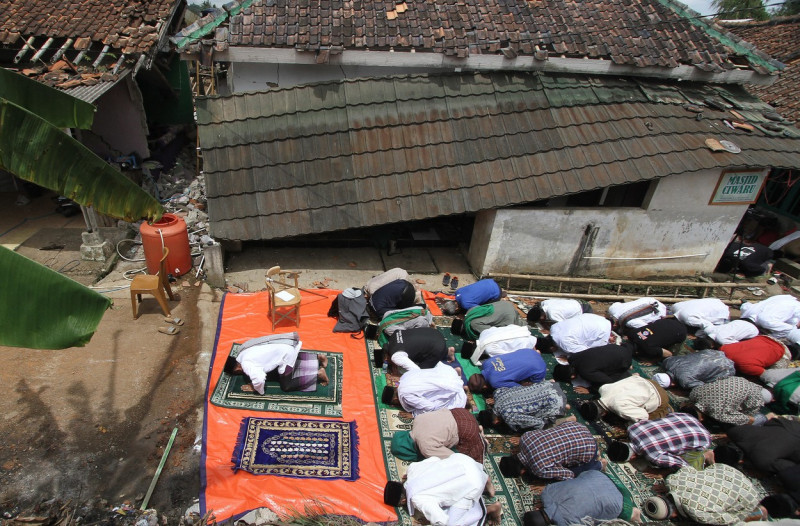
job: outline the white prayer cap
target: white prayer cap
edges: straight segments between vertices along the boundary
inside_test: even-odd
[[[773,401],[773,394],[768,389],[762,388],[762,398],[765,404],[767,404]]]
[[[653,378],[660,386],[664,388],[668,388],[671,384],[671,380],[669,376],[665,373],[656,373]]]
[[[342,292],[342,295],[346,298],[350,299],[354,299],[359,297],[363,294],[361,289],[353,288],[349,288]]]

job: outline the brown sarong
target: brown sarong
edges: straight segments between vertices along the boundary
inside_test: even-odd
[[[485,451],[485,447],[477,420],[470,411],[464,408],[457,409],[451,409],[451,413],[456,422],[459,440],[455,447],[457,451],[472,458],[482,465]]]
[[[651,379],[648,379],[656,389],[659,395],[661,401],[659,407],[652,412],[648,414],[649,421],[662,418],[673,412],[673,410],[669,402],[669,396],[668,392],[655,381]]]

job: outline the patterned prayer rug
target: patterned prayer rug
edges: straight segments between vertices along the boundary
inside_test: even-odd
[[[211,403],[220,407],[258,411],[266,411],[317,416],[342,417],[342,393],[343,361],[341,353],[308,350],[307,352],[326,355],[328,359],[326,370],[329,380],[328,386],[317,385],[316,391],[302,392],[298,391],[290,392],[282,391],[277,381],[266,381],[264,396],[254,391],[246,376],[241,375],[231,376],[222,372],[210,398]],[[236,343],[232,345],[230,356],[236,356],[241,345]]]
[[[484,462],[484,468],[489,475],[496,490],[495,498],[486,498],[487,505],[500,500],[503,504],[502,526],[520,525],[525,512],[541,507],[541,493],[550,481],[528,476],[517,478],[504,478],[499,469],[500,458],[519,451],[519,434],[511,434],[504,430],[486,429],[485,433],[489,446]],[[409,463],[398,459],[390,452],[392,434],[398,430],[410,430],[413,419],[409,413],[380,403],[380,395],[385,384],[394,385],[398,379],[373,367],[373,384],[384,456],[389,480],[401,480],[407,469]],[[623,493],[630,497],[635,506],[641,507],[649,497],[658,494],[669,471],[652,467],[643,459],[635,459],[630,462],[619,464],[609,462],[605,472]],[[570,384],[561,383],[572,409],[568,413],[576,416],[578,421],[587,425],[597,440],[601,458],[605,456],[608,441],[625,438],[627,425],[621,418],[610,415],[596,422],[585,422],[576,409],[582,401],[596,398],[596,394],[579,394]],[[463,339],[451,334],[449,329],[452,318],[442,316],[434,318],[434,322],[445,337],[449,346],[454,346],[458,358]],[[749,470],[743,470],[764,497],[775,490],[763,475]],[[658,366],[634,361],[632,370],[648,378],[662,369]],[[669,390],[671,404],[675,409],[688,399],[688,393],[673,389]],[[403,509],[398,509],[399,523],[405,526],[419,524]],[[695,524],[689,521],[654,521],[642,515],[642,523],[686,525]],[[480,369],[467,360],[460,359],[467,377]],[[674,349],[679,355],[692,351],[692,341],[688,340]],[[710,428],[715,444],[726,442],[725,435]],[[543,355],[550,372],[556,363],[554,355]],[[533,335],[538,338],[544,335],[540,327],[529,327]],[[480,410],[486,406],[482,396],[475,396],[470,399],[480,403]],[[371,343],[368,339],[367,344],[371,356]]]
[[[242,420],[237,443],[232,456],[234,471],[241,469],[257,475],[274,475],[298,478],[336,479],[354,480],[358,479],[358,442],[356,423],[330,420],[312,420],[248,417]]]

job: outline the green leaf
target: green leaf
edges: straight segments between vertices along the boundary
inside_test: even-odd
[[[59,349],[85,345],[92,337],[104,313],[111,304],[110,299],[46,267],[24,257],[0,245],[0,345],[38,349]]]
[[[52,124],[10,101],[0,98],[0,167],[23,179],[52,190],[84,206],[91,206],[101,213],[131,222],[143,219],[158,220],[163,212],[163,208],[157,200],[77,141]]]
[[[95,106],[60,91],[0,67],[0,96],[21,107],[40,116],[58,128],[71,128],[90,129],[93,121],[94,114],[96,110]]]

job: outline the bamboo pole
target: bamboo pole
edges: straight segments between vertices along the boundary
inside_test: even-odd
[[[637,295],[603,295],[575,293],[565,293],[538,291],[518,291],[510,290],[506,293],[510,295],[532,297],[562,297],[566,298],[609,301],[628,300],[633,300],[642,297]],[[672,303],[697,298],[693,296],[681,297],[664,297],[654,296],[653,298],[664,303]],[[737,306],[741,304],[741,300],[720,299],[724,304]]]
[[[161,460],[141,505],[140,510],[147,510],[147,505],[158,480],[178,431],[178,427],[174,427],[173,431],[163,454]]]
[[[621,280],[597,278],[587,278],[560,276],[546,276],[532,275],[490,273],[485,277],[492,278],[525,279],[538,281],[576,283],[583,283],[617,285],[658,286],[670,287],[674,286],[681,287],[722,288],[764,287],[762,283],[729,282],[719,283],[709,283],[697,281],[657,281],[635,280]]]

